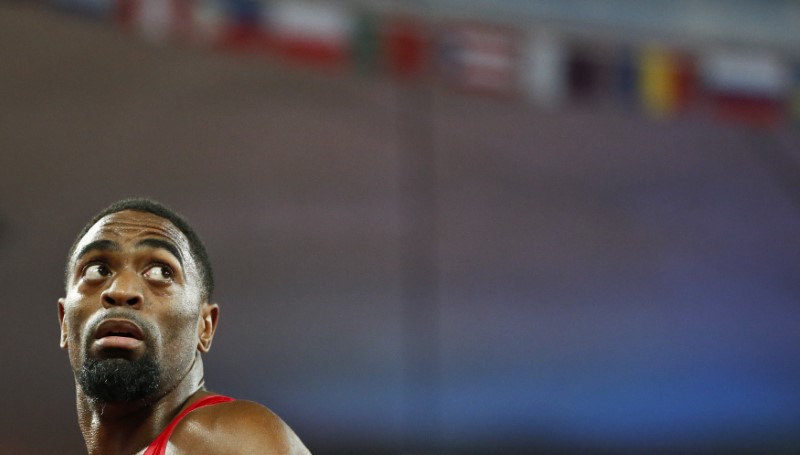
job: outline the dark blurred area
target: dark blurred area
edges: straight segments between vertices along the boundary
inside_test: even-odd
[[[206,356],[206,384],[214,391],[266,404],[291,425],[314,454],[450,454],[799,453],[800,449],[800,91],[800,3],[792,1],[528,1],[68,0],[30,2],[0,1],[0,272],[6,301],[0,357],[5,398],[0,417],[0,454],[86,453],[77,425],[72,374],[59,342],[55,300],[63,295],[62,268],[73,237],[94,213],[123,196],[150,196],[185,214],[205,241],[217,276],[221,320],[213,350]]]

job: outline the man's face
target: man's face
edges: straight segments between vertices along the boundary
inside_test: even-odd
[[[78,243],[70,260],[66,297],[59,300],[59,317],[61,325],[61,346],[68,350],[71,364],[79,385],[90,398],[106,402],[117,402],[158,397],[172,389],[191,367],[197,352],[209,349],[216,323],[217,307],[202,300],[201,278],[187,239],[171,222],[154,214],[132,211],[122,211],[107,216],[98,221]]]

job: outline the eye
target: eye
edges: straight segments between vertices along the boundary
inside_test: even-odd
[[[143,275],[146,279],[157,282],[163,283],[167,283],[172,281],[173,276],[173,272],[171,268],[165,265],[161,264],[157,264],[152,266],[145,271]]]
[[[113,274],[106,264],[100,263],[89,264],[84,270],[83,273],[83,279],[91,281],[99,281],[104,279]]]

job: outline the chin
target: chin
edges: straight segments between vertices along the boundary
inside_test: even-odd
[[[106,403],[120,403],[144,400],[158,394],[161,384],[161,370],[158,364],[152,356],[145,355],[134,359],[114,357],[108,358],[87,358],[76,374],[76,380],[85,394],[93,400]]]

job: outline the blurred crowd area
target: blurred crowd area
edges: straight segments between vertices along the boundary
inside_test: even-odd
[[[323,71],[350,71],[378,77],[392,77],[412,83],[435,84],[476,94],[502,97],[530,104],[534,108],[551,109],[566,105],[608,105],[637,111],[657,119],[667,119],[694,111],[731,123],[773,128],[796,124],[800,121],[800,56],[795,42],[800,34],[783,23],[770,25],[769,17],[783,17],[790,25],[794,16],[800,17],[800,6],[784,2],[761,2],[761,8],[747,11],[748,1],[729,8],[719,1],[677,2],[672,12],[666,1],[649,10],[630,2],[566,2],[534,2],[523,8],[513,1],[471,2],[471,9],[452,1],[415,2],[286,0],[52,0],[57,7],[115,23],[124,30],[152,41],[190,44],[226,52],[250,53]]]

